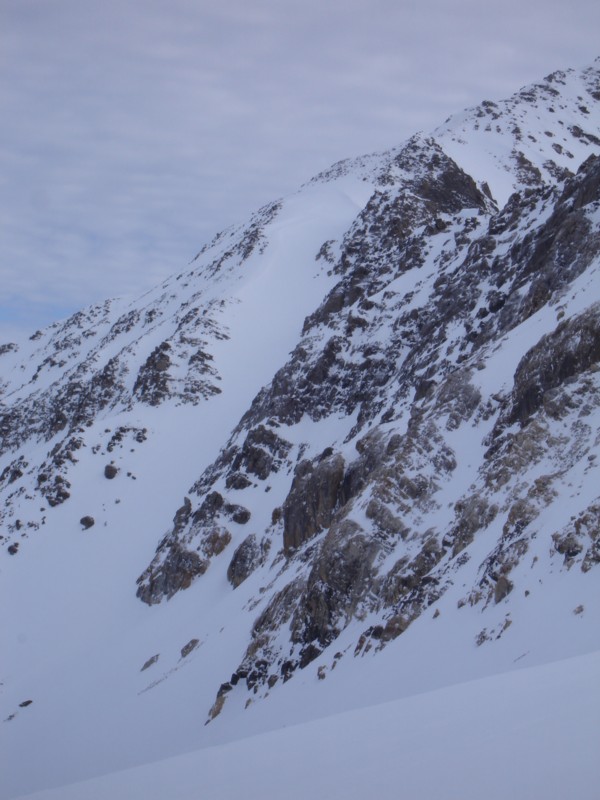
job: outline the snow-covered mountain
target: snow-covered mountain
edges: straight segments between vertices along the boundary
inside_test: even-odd
[[[340,162],[287,197],[260,210],[247,224],[221,232],[184,271],[135,301],[111,300],[0,349],[0,429],[1,795],[4,799],[125,770],[121,775],[39,797],[131,797],[132,776],[147,776],[139,797],[194,797],[199,789],[191,764],[201,764],[207,786],[216,786],[228,760],[269,747],[280,765],[284,747],[329,746],[346,797],[364,796],[355,766],[365,748],[355,737],[343,752],[328,744],[337,731],[372,726],[380,754],[399,733],[389,714],[402,714],[440,750],[444,740],[432,730],[450,707],[473,706],[465,724],[482,725],[474,710],[488,694],[498,727],[478,758],[503,760],[502,740],[523,744],[527,687],[541,686],[529,711],[529,734],[553,730],[553,748],[538,747],[524,796],[563,796],[576,765],[579,797],[593,797],[592,769],[574,731],[593,739],[593,714],[581,721],[581,707],[598,710],[600,696],[591,679],[600,647],[600,483],[600,59],[587,69],[555,73],[501,103],[485,102],[383,154]],[[244,776],[247,796],[280,796],[289,777],[282,767],[269,787]],[[551,714],[553,700],[576,673],[586,690]],[[444,730],[466,747],[473,737],[453,719]],[[480,796],[481,784],[464,776],[460,797]],[[536,783],[535,766],[549,757],[557,767]],[[399,754],[382,786],[409,769]],[[145,772],[139,765],[175,756],[168,768]],[[210,798],[239,796],[241,783],[220,794],[211,788]],[[178,770],[189,781],[178,796],[173,783]],[[499,703],[497,693],[514,691],[512,706]],[[497,780],[498,798],[511,785]]]

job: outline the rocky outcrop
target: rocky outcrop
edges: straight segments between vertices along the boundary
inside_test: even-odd
[[[523,357],[516,370],[511,408],[508,417],[509,422],[519,421],[522,425],[542,404],[545,396],[548,391],[562,385],[568,380],[597,365],[600,360],[600,304],[595,304],[579,315],[571,319],[563,321],[554,332],[545,336]]]
[[[227,577],[233,588],[236,588],[242,583],[260,566],[265,563],[268,554],[270,549],[270,539],[264,538],[259,542],[255,534],[249,534],[236,549],[227,570]]]
[[[155,571],[151,566],[137,580],[138,588],[136,594],[138,598],[149,605],[160,602],[164,598],[169,598],[179,591],[188,588],[197,576],[204,574],[208,567],[207,559],[202,559],[196,552],[172,546],[168,550]]]
[[[600,563],[600,503],[596,500],[576,517],[572,519],[562,531],[553,533],[552,539],[555,550],[564,557],[564,565],[569,569],[578,562],[582,571],[587,572],[594,566]]]
[[[507,614],[468,640],[482,646],[508,629],[508,613],[528,591],[542,553],[555,574],[584,577],[600,563],[596,478],[600,405],[600,309],[597,292],[600,263],[600,159],[591,153],[600,148],[589,109],[599,88],[597,68],[576,78],[578,97],[561,91],[565,75],[558,74],[502,103],[486,102],[434,136],[417,135],[393,151],[339,164],[314,180],[307,189],[347,176],[365,202],[343,231],[319,233],[301,266],[328,287],[291,334],[290,351],[247,407],[217,443],[202,434],[204,421],[219,416],[180,414],[190,426],[186,468],[203,446],[222,448],[199,456],[207,466],[190,488],[137,582],[137,597],[152,606],[193,585],[202,602],[236,608],[236,637],[246,625],[244,638],[225,645],[231,663],[218,688],[210,716],[213,720],[231,696],[264,696],[305,669],[320,680],[343,658],[375,652],[440,610],[425,613],[452,587],[461,587],[454,610],[476,607],[479,615]],[[219,234],[191,266],[134,304],[98,305],[30,339],[31,360],[20,363],[15,348],[1,349],[2,363],[16,366],[2,375],[0,541],[18,567],[27,555],[24,540],[77,491],[78,463],[99,456],[92,472],[104,500],[95,511],[98,526],[111,518],[106,501],[120,503],[135,476],[125,460],[151,434],[136,419],[177,423],[181,404],[218,403],[221,387],[243,386],[232,378],[239,332],[237,307],[255,278],[298,267],[293,259],[272,259],[263,273],[260,257],[282,233],[270,238],[281,205],[263,207],[246,226]],[[463,169],[481,145],[483,182]],[[533,131],[541,106],[556,123],[550,132]],[[207,639],[197,634],[179,651],[185,659]],[[226,373],[221,384],[219,356],[231,346]],[[16,510],[39,508],[35,520]],[[507,185],[515,189],[506,202],[499,198]]]
[[[274,431],[264,425],[260,425],[249,430],[241,447],[232,451],[229,455],[230,463],[227,478],[227,485],[232,486],[242,476],[246,476],[247,481],[250,475],[263,481],[267,479],[272,472],[277,472],[290,449],[290,444],[277,435]]]
[[[315,463],[308,461],[303,461],[296,467],[295,474],[291,489],[283,505],[283,544],[285,551],[289,553],[310,539],[317,533],[330,525],[335,509],[341,502],[345,469],[344,458],[337,454],[320,459]]]
[[[335,269],[341,279],[304,326],[303,337],[286,364],[256,399],[241,425],[297,425],[300,420],[355,415],[345,440],[356,444],[352,458],[339,444],[294,464],[290,487],[272,524],[291,580],[268,601],[253,625],[251,644],[235,673],[254,694],[308,666],[333,644],[343,629],[368,613],[379,615],[380,623],[365,629],[357,641],[355,656],[381,647],[399,635],[441,597],[470,556],[472,542],[485,531],[498,530],[497,539],[479,565],[477,582],[459,603],[488,607],[508,602],[516,589],[515,575],[539,532],[536,523],[543,508],[552,503],[565,471],[586,452],[581,418],[598,400],[589,382],[598,357],[596,306],[564,321],[529,351],[516,368],[512,394],[485,395],[478,377],[491,346],[550,302],[559,307],[563,292],[600,255],[600,241],[588,215],[596,200],[596,159],[590,159],[576,176],[564,173],[550,187],[524,157],[515,158],[525,189],[500,210],[449,161],[442,158],[434,180],[419,177],[411,183],[411,196],[396,196],[395,181],[401,170],[434,170],[437,149],[419,139],[406,148],[345,239]],[[443,510],[456,472],[466,467],[451,444],[479,426],[489,434],[480,438],[482,461],[469,489],[453,496],[450,513]],[[429,291],[418,305],[412,293],[396,296],[391,288],[401,275],[426,265],[428,244],[434,236],[446,236],[446,250],[437,257]],[[555,550],[570,565],[577,558],[586,570],[597,562],[597,538],[584,542],[570,531],[554,535]],[[527,485],[519,476],[565,449],[568,440],[574,449],[552,472]],[[564,441],[550,433],[554,417],[573,427]],[[233,683],[218,698],[221,704],[238,683]],[[282,631],[289,627],[289,646],[282,645]],[[480,216],[465,217],[465,207],[475,208]]]
[[[138,579],[137,597],[150,604],[160,602],[163,597],[169,598],[180,588],[187,588],[193,580],[206,572],[212,559],[220,555],[232,542],[231,525],[245,526],[251,518],[251,512],[242,505],[229,502],[217,491],[212,491],[205,496],[199,507],[194,510],[190,498],[186,497],[183,504],[175,514],[172,527],[162,540],[151,564]],[[233,555],[230,580],[235,587],[245,579],[258,563],[263,563],[271,543],[264,542],[254,550],[255,543],[253,537],[247,537],[246,545]],[[176,573],[181,567],[184,563],[185,577],[181,587],[177,587]]]
[[[160,602],[164,597],[170,598],[179,590],[188,588],[197,576],[205,573],[209,565],[208,559],[202,557],[196,552],[185,548],[178,542],[171,542],[165,537],[159,546],[156,557],[152,563],[137,580],[137,597],[149,605]],[[191,515],[192,508],[190,500],[186,497],[183,504],[176,513],[173,520],[173,527],[178,533],[183,531]]]
[[[170,342],[164,341],[154,349],[140,369],[133,388],[133,394],[143,402],[154,406],[158,405],[165,399],[170,396],[169,383],[170,383],[169,370],[171,363],[170,352],[172,348]]]
[[[348,518],[331,526],[308,577],[306,589],[294,612],[291,625],[292,641],[300,645],[298,665],[301,669],[312,661],[323,649],[331,643],[354,615],[370,590],[376,570],[372,564],[381,547],[380,543],[367,534],[357,523]]]

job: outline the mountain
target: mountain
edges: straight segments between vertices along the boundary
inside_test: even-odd
[[[337,163],[288,197],[260,209],[246,224],[221,232],[182,272],[136,300],[110,300],[0,349],[0,548],[2,797],[132,797],[129,780],[143,775],[139,797],[194,797],[199,781],[175,794],[177,775],[200,763],[211,797],[225,796],[279,796],[293,777],[286,746],[300,759],[309,742],[331,757],[342,794],[362,797],[360,756],[370,781],[385,768],[359,733],[367,726],[383,753],[396,738],[404,746],[385,774],[381,796],[392,797],[400,775],[419,777],[409,741],[431,742],[433,763],[456,763],[442,752],[451,736],[455,755],[471,747],[479,764],[504,764],[536,736],[543,736],[513,787],[510,769],[495,779],[493,796],[563,796],[577,784],[577,797],[594,797],[592,761],[582,742],[593,741],[593,714],[600,702],[593,678],[599,646],[600,254],[600,63],[555,74],[499,103],[486,101],[388,152]],[[253,760],[259,750],[272,784],[262,790],[259,774],[219,784],[222,771]],[[457,777],[460,796],[478,798],[488,776],[482,769]],[[485,724],[485,703],[496,726],[488,744],[472,731]],[[412,735],[403,740],[393,715],[404,715]],[[139,765],[178,756],[157,771]],[[63,787],[125,769],[110,779]],[[310,784],[294,777],[301,797]]]

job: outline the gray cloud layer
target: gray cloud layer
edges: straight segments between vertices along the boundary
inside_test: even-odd
[[[395,145],[418,129],[431,129],[451,113],[486,97],[499,98],[555,68],[588,64],[596,55],[600,8],[597,1],[506,0],[500,4],[466,0],[238,0],[3,0],[0,6],[0,273],[0,340],[18,328],[34,328],[108,295],[140,292],[185,264],[216,230],[243,217],[255,207],[288,192],[336,159]]]

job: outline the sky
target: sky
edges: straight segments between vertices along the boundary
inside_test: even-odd
[[[600,4],[595,0],[506,0],[496,3],[473,0],[99,0],[0,0],[0,343],[22,336],[106,297],[139,294],[185,266],[217,231],[244,218],[263,204],[287,194],[337,160],[395,146],[418,130],[430,131],[452,114],[486,99],[500,99],[556,69],[589,65],[599,54]]]

